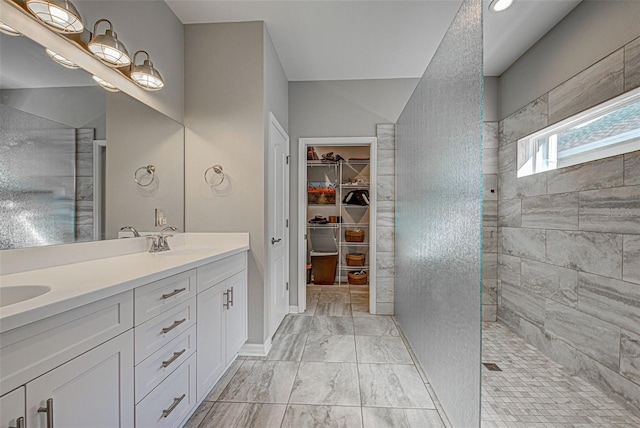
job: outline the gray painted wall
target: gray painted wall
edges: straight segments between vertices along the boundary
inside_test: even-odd
[[[634,0],[628,1],[609,1],[585,0],[579,5],[510,67],[500,78],[500,95],[501,119],[505,118],[576,74],[588,67],[614,50],[636,38],[638,34],[640,10],[640,2]]]
[[[461,7],[397,123],[396,166],[396,316],[453,426],[465,427],[480,426],[480,408],[481,315],[480,310],[481,271],[482,139],[482,1],[466,0]]]
[[[640,151],[516,179],[517,140],[527,135],[640,85],[640,37],[625,46],[618,45],[588,68],[547,93],[535,99],[500,123],[498,233],[498,307],[499,320],[554,359],[593,383],[619,401],[640,410],[640,271]],[[572,57],[556,59],[559,68]],[[640,36],[640,28],[636,28],[636,36]]]
[[[387,79],[385,80],[366,80],[289,82],[289,133],[291,144],[291,154],[295,165],[299,155],[297,139],[307,137],[341,137],[376,136],[376,125],[383,123],[395,123],[416,85],[419,79]],[[297,305],[297,281],[298,275],[297,256],[298,216],[297,212],[298,204],[297,194],[298,178],[297,168],[291,168],[290,223],[292,227],[290,233],[291,239],[290,281],[292,285],[290,297],[291,305]]]
[[[107,93],[107,123],[106,190],[106,239],[117,238],[119,228],[128,225],[134,226],[140,231],[160,231],[161,227],[154,227],[154,208],[165,208],[168,224],[178,227],[180,231],[184,230],[184,135],[183,126],[144,104],[122,93]],[[156,166],[156,178],[152,185],[145,187],[138,186],[133,179],[134,170],[150,164]]]
[[[161,91],[144,93],[154,102],[158,103],[169,116],[182,124],[184,107],[184,34],[183,25],[164,1],[158,0],[134,1],[108,1],[79,0],[73,1],[82,15],[88,28],[92,33],[94,23],[101,18],[109,19],[112,23],[120,41],[124,43],[131,56],[138,50],[146,50],[165,81],[165,86]],[[107,26],[103,23],[98,29],[101,34]],[[145,59],[143,55],[138,57],[138,63]]]
[[[283,127],[287,128],[288,122],[286,78],[271,42],[265,31],[263,22],[241,23],[208,24],[186,25],[185,30],[185,76],[188,83],[185,95],[185,160],[188,167],[185,172],[185,208],[186,230],[192,232],[249,232],[251,249],[249,256],[249,344],[262,344],[266,341],[265,256],[265,173],[265,119],[272,110]],[[215,164],[223,165],[226,180],[223,186],[212,188],[203,181],[204,170]]]

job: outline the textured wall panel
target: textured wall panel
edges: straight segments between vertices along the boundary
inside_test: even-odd
[[[478,426],[480,421],[481,289],[482,123],[482,10],[480,0],[466,0],[463,4],[397,123],[397,169],[396,315],[424,369],[453,426]]]

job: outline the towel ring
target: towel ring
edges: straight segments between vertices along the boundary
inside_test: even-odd
[[[225,176],[223,172],[223,167],[220,165],[215,165],[211,167],[209,167],[206,171],[205,169],[204,177],[205,181],[209,186],[214,187],[220,186],[224,181],[225,180]],[[219,177],[219,181],[215,183],[211,181],[207,178],[207,175],[210,170],[213,170]]]
[[[146,187],[150,185],[154,182],[155,178],[155,166],[153,165],[146,165],[148,166],[143,166],[137,169],[134,173],[134,180],[138,185],[142,187]],[[151,178],[149,182],[145,184],[142,183],[138,178],[138,172],[142,170],[145,170],[147,174],[151,176]]]

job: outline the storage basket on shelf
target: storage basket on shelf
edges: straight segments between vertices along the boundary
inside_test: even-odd
[[[365,266],[366,257],[365,254],[361,253],[350,253],[346,254],[346,262],[347,266]]]
[[[349,284],[356,285],[366,285],[368,280],[368,273],[364,271],[359,271],[355,272],[348,272],[347,276],[348,282]]]
[[[364,230],[360,229],[349,229],[345,231],[345,240],[348,242],[364,242],[365,237],[365,233]]]

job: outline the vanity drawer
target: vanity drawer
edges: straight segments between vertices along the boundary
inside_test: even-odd
[[[0,395],[10,391],[128,330],[133,327],[133,292],[128,291],[15,329],[0,334]]]
[[[136,428],[170,428],[177,427],[189,414],[196,403],[195,376],[196,364],[196,354],[193,354],[136,406]]]
[[[195,324],[196,318],[196,300],[194,296],[192,299],[179,305],[152,319],[141,325],[135,326],[135,364],[138,364]]]
[[[192,270],[157,281],[148,284],[135,289],[135,326],[139,325],[196,295],[196,272],[193,268]]]
[[[231,256],[223,259],[197,268],[197,292],[199,293],[215,285],[237,273],[245,269],[247,265],[247,253],[243,251],[243,253]]]
[[[196,326],[193,326],[186,331],[154,353],[135,367],[135,387],[136,403],[140,401],[172,372],[194,353],[196,349]]]

